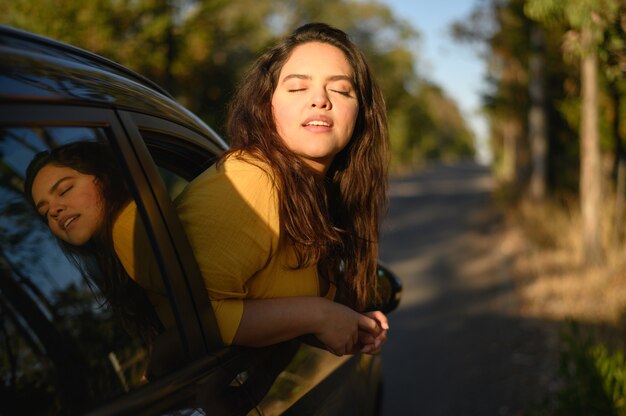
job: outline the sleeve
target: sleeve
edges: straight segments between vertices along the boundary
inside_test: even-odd
[[[257,272],[265,267],[276,247],[278,238],[276,193],[272,181],[263,169],[242,161],[233,161],[229,159],[217,169],[213,167],[191,182],[176,202],[177,210],[202,274],[215,314],[223,342],[227,345],[231,344],[243,315],[243,299],[248,297],[247,283]]]

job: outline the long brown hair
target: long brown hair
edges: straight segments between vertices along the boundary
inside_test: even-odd
[[[102,228],[84,245],[76,246],[56,238],[58,244],[67,257],[79,270],[90,286],[97,286],[116,315],[120,317],[128,332],[147,343],[163,329],[162,325],[144,290],[127,274],[114,251],[112,232],[114,222],[120,212],[132,199],[121,170],[108,145],[96,142],[82,141],[59,146],[49,151],[38,152],[26,169],[24,192],[29,203],[36,209],[32,194],[32,185],[39,171],[46,165],[52,165],[71,168],[81,173],[94,176],[101,195],[104,214]],[[98,264],[96,270],[90,263],[94,261]]]
[[[380,216],[386,202],[388,133],[384,99],[362,54],[344,32],[322,23],[311,23],[300,27],[276,46],[262,55],[244,78],[231,102],[227,127],[231,149],[221,160],[233,153],[244,151],[263,161],[272,167],[278,186],[281,237],[293,245],[298,260],[297,269],[317,263],[321,276],[337,284],[344,302],[362,311],[373,296],[378,250]],[[335,157],[326,175],[315,174],[302,159],[288,149],[277,133],[271,103],[281,69],[297,46],[312,42],[321,42],[337,47],[344,53],[353,71],[353,80],[359,105],[359,110],[353,134],[348,145]]]

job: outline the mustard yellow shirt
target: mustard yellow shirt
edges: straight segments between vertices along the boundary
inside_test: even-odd
[[[268,166],[247,156],[240,154],[232,156],[218,166],[213,166],[193,180],[176,200],[177,211],[185,229],[201,271],[207,291],[213,307],[223,342],[228,345],[232,343],[243,313],[243,300],[303,296],[320,296],[320,286],[316,266],[295,270],[296,261],[292,246],[281,244],[277,189]],[[327,296],[332,297],[332,290]]]
[[[146,292],[150,301],[155,308],[156,312],[165,328],[171,328],[174,324],[174,318],[170,308],[160,271],[143,225],[138,216],[136,203],[132,200],[120,213],[114,223],[112,234],[115,252],[127,274],[137,282]]]
[[[217,321],[223,343],[230,346],[243,316],[243,300],[302,296],[320,296],[320,284],[316,266],[295,270],[296,261],[292,246],[281,244],[277,192],[269,166],[242,154],[228,158],[220,166],[212,166],[188,184],[174,202],[200,269]],[[144,229],[137,216],[136,204],[132,202],[120,213],[114,225],[113,236],[115,250],[127,273],[145,289],[165,327],[172,327],[174,321],[158,267]],[[334,287],[325,296],[331,299],[334,295]]]

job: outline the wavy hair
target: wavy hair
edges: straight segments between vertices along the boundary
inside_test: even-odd
[[[243,79],[230,104],[227,128],[231,149],[222,157],[222,161],[231,154],[244,151],[271,166],[278,190],[281,237],[293,245],[297,259],[296,269],[317,264],[321,277],[337,285],[342,301],[358,310],[363,310],[376,294],[374,281],[377,267],[380,215],[386,205],[388,133],[384,98],[362,53],[343,31],[321,23],[311,23],[300,27],[276,46],[260,56]],[[335,46],[343,52],[352,69],[352,75],[359,106],[357,119],[350,142],[334,159],[325,176],[313,173],[311,168],[285,145],[277,132],[271,104],[281,70],[295,48],[309,42],[319,42]]]
[[[28,201],[36,211],[35,202],[32,195],[32,186],[37,175],[43,167],[50,164],[62,167],[68,167],[81,173],[94,176],[99,189],[104,211],[103,226],[87,243],[81,246],[75,246],[55,237],[61,249],[68,258],[81,272],[90,286],[94,285],[98,287],[115,314],[119,316],[127,330],[147,343],[157,334],[162,331],[163,327],[145,292],[126,272],[115,253],[112,234],[114,221],[125,206],[131,201],[132,197],[125,182],[123,173],[114,158],[109,145],[96,142],[82,141],[59,146],[51,150],[38,153],[27,167],[25,178],[24,193]],[[95,260],[99,270],[95,270],[91,263]]]

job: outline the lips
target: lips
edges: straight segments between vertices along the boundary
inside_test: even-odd
[[[301,125],[304,127],[318,127],[329,128],[333,127],[333,120],[329,118],[324,116],[319,115],[317,116],[312,116],[306,119],[304,123]]]
[[[80,216],[77,213],[76,215],[72,215],[61,218],[59,221],[60,228],[66,231],[67,231],[68,227]]]

